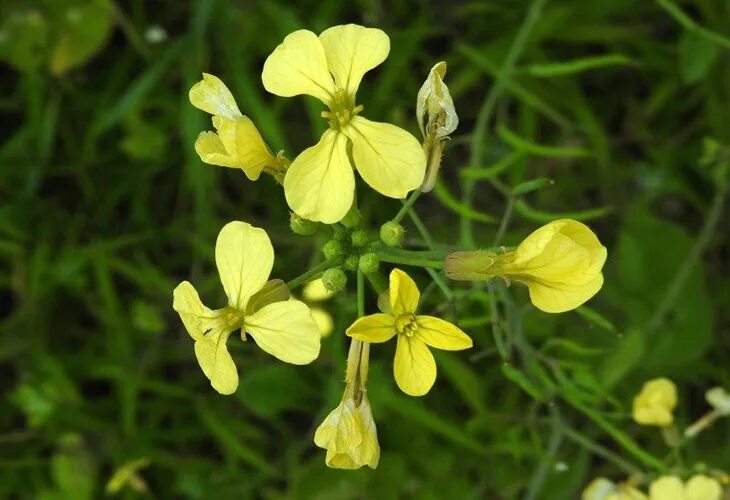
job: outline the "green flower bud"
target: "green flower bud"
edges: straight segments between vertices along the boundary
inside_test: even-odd
[[[360,225],[362,221],[362,217],[359,211],[354,204],[353,205],[341,221],[340,221],[342,225],[348,228],[352,228],[356,227]]]
[[[361,256],[358,263],[359,268],[362,272],[366,274],[376,273],[379,267],[380,261],[378,257],[375,253],[368,253]]]
[[[342,245],[339,241],[335,240],[330,240],[323,246],[322,250],[327,260],[343,257],[344,253]]]
[[[307,236],[314,234],[318,228],[319,223],[300,217],[296,213],[292,212],[290,216],[290,227],[292,231],[296,234],[300,235]]]
[[[346,270],[351,271],[356,271],[358,267],[358,263],[359,259],[357,255],[349,255],[345,260],[343,266]]]
[[[347,278],[345,274],[341,268],[337,267],[335,268],[331,268],[325,271],[322,276],[322,281],[326,289],[332,292],[338,292],[344,289],[347,282]]]
[[[400,246],[404,235],[405,231],[401,225],[394,221],[389,221],[382,225],[380,229],[380,240],[386,245],[392,247]]]
[[[370,241],[369,235],[368,235],[367,231],[363,230],[357,230],[352,233],[351,238],[352,245],[357,248],[363,247],[367,246]]]

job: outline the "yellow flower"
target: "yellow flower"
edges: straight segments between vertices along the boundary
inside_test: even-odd
[[[423,148],[427,159],[427,173],[421,189],[424,193],[432,190],[435,183],[440,166],[444,140],[448,140],[448,136],[455,131],[458,125],[458,117],[449,90],[443,80],[445,76],[447,67],[446,62],[442,61],[432,67],[427,78],[418,92],[417,101],[417,110],[416,114],[421,132],[424,138]]]
[[[278,160],[272,154],[252,121],[241,113],[230,91],[220,79],[213,75],[204,73],[202,80],[193,85],[189,92],[190,102],[196,107],[213,115],[212,122],[217,132],[201,132],[195,143],[195,149],[203,162],[213,165],[241,169],[250,180],[257,180],[263,170],[268,167],[277,170]]]
[[[373,419],[367,395],[363,390],[359,403],[352,397],[345,397],[338,407],[329,414],[315,432],[314,442],[317,446],[327,450],[326,463],[329,467],[344,469],[357,469],[365,465],[373,469],[377,467],[380,455],[380,448],[378,443],[375,423]]]
[[[173,292],[173,307],[179,314],[186,329],[195,342],[195,353],[201,368],[215,390],[222,394],[232,394],[238,386],[238,372],[225,344],[232,332],[240,328],[242,339],[246,340],[246,332],[250,335],[262,350],[283,361],[294,364],[307,364],[318,357],[320,346],[320,333],[308,307],[302,302],[294,300],[273,301],[266,297],[272,297],[271,288],[278,288],[275,282],[273,287],[267,284],[274,260],[274,251],[268,236],[264,230],[238,220],[224,225],[218,236],[215,249],[216,264],[229,304],[222,309],[212,310],[203,305],[194,287],[187,281],[180,283]]]
[[[645,383],[640,393],[634,398],[632,415],[634,420],[638,423],[644,425],[667,426],[673,423],[673,411],[677,404],[677,391],[676,387],[672,381],[666,378],[656,378]]]
[[[707,401],[715,410],[719,414],[725,416],[730,415],[730,393],[721,386],[716,386],[707,391],[705,395]]]
[[[501,253],[486,251],[454,252],[447,257],[444,268],[448,277],[455,280],[479,281],[491,279],[496,276],[524,283],[528,287],[531,301],[540,310],[550,313],[564,312],[578,307],[597,293],[603,285],[602,268],[606,260],[607,252],[593,232],[585,224],[569,219],[563,219],[549,223],[530,234],[515,250]]]
[[[673,476],[664,476],[660,477],[651,483],[649,491],[650,496],[650,500],[720,500],[722,495],[722,488],[717,480],[704,475],[696,475],[684,484],[680,478]]]
[[[381,30],[350,24],[328,28],[318,36],[307,30],[299,30],[289,34],[267,59],[264,65],[262,76],[263,86],[271,93],[284,97],[306,94],[318,98],[330,109],[321,115],[329,121],[329,126],[318,143],[302,152],[291,164],[283,181],[287,203],[297,215],[310,220],[331,223],[341,220],[352,206],[355,182],[349,151],[356,168],[366,183],[381,194],[393,198],[405,198],[408,192],[418,187],[423,180],[426,160],[421,146],[415,137],[400,128],[390,124],[370,121],[359,115],[364,107],[356,105],[356,92],[365,73],[379,65],[387,58],[390,48],[389,37]]]
[[[347,330],[347,335],[362,342],[379,343],[387,341],[397,334],[397,344],[394,365],[394,377],[401,390],[407,394],[414,396],[420,396],[426,394],[435,382],[437,369],[434,358],[428,347],[446,350],[462,350],[472,346],[472,340],[455,325],[436,317],[415,314],[420,296],[419,290],[413,280],[404,272],[394,268],[390,275],[389,293],[391,312],[387,314],[380,313],[359,318]]]
[[[335,293],[326,288],[321,278],[308,282],[303,288],[302,294],[305,299],[310,302],[318,302],[327,300],[334,296]]]
[[[583,490],[581,500],[645,500],[648,498],[642,492],[627,484],[617,484],[605,478],[600,477],[595,479]]]

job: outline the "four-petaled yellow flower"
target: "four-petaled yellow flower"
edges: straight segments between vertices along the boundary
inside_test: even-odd
[[[215,250],[215,258],[220,278],[228,300],[228,305],[222,309],[212,310],[203,305],[195,288],[187,281],[180,283],[173,292],[173,307],[179,314],[186,329],[195,342],[195,353],[201,368],[215,390],[222,394],[232,394],[238,386],[238,375],[236,367],[226,345],[228,338],[234,330],[241,329],[242,340],[246,340],[246,332],[252,337],[261,349],[283,361],[294,364],[307,364],[317,358],[320,348],[320,332],[308,308],[303,302],[292,300],[271,301],[277,295],[267,283],[274,261],[274,251],[268,236],[264,230],[240,221],[234,221],[225,225],[218,235]]]
[[[640,393],[634,398],[632,414],[634,420],[638,423],[643,425],[662,426],[667,426],[673,423],[673,411],[677,404],[677,390],[675,384],[670,380],[666,378],[656,378],[645,383]]]
[[[420,396],[426,394],[434,384],[437,370],[434,358],[428,347],[453,351],[472,347],[472,339],[453,324],[436,317],[416,314],[420,293],[414,281],[404,272],[394,268],[390,275],[389,293],[391,310],[390,314],[379,313],[359,318],[347,330],[347,335],[362,342],[382,343],[397,335],[397,344],[394,365],[394,377],[401,390],[407,394],[414,396]]]
[[[326,459],[326,464],[330,467],[342,469],[357,469],[366,465],[373,469],[377,467],[380,456],[380,450],[375,423],[373,419],[367,395],[364,391],[359,403],[346,392],[346,396],[337,408],[329,414],[315,432],[314,442],[318,446],[327,450]]]
[[[680,478],[673,476],[662,476],[652,482],[649,489],[649,496],[650,500],[720,500],[722,495],[722,489],[720,483],[715,479],[700,474],[692,477],[684,484]]]
[[[574,220],[563,219],[554,221],[536,230],[520,243],[516,250],[503,252],[479,251],[455,252],[447,257],[444,268],[448,277],[455,280],[481,281],[499,277],[524,283],[528,287],[531,301],[540,310],[550,313],[564,312],[578,307],[596,294],[603,285],[602,268],[606,260],[607,250],[587,226]]]
[[[189,92],[190,102],[196,107],[213,115],[212,122],[217,132],[201,132],[195,143],[195,149],[203,162],[213,165],[241,169],[250,180],[257,180],[263,170],[268,167],[274,171],[280,170],[278,158],[271,153],[252,121],[241,113],[232,94],[222,81],[214,75],[204,73],[202,80],[193,85]]]
[[[391,124],[374,122],[359,115],[363,107],[356,104],[356,92],[365,73],[379,65],[387,58],[390,48],[389,37],[381,30],[350,24],[328,28],[318,36],[307,30],[299,30],[289,34],[267,59],[264,65],[262,79],[264,87],[273,94],[286,97],[304,94],[316,97],[329,107],[329,111],[322,114],[330,124],[318,143],[302,152],[288,168],[284,181],[285,196],[289,205],[295,213],[304,218],[325,223],[334,223],[342,219],[351,207],[354,197],[355,179],[350,158],[350,149],[354,166],[368,185],[383,195],[393,198],[405,198],[410,191],[420,186],[424,177],[426,160],[421,146],[416,138],[404,130]]]

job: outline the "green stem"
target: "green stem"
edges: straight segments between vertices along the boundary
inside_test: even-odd
[[[515,203],[515,197],[511,195],[507,199],[507,205],[499,227],[494,240],[493,246],[498,247],[502,240],[506,232],[507,227],[511,221],[514,209]]]
[[[487,127],[495,106],[497,99],[500,95],[526,45],[529,34],[540,16],[546,0],[534,0],[529,8],[528,12],[507,55],[497,76],[497,80],[485,98],[480,108],[473,131],[469,167],[473,168],[478,167],[482,159],[484,137],[487,131]],[[461,243],[468,248],[474,248],[475,244],[473,236],[473,225],[472,220],[462,215],[460,222]],[[462,195],[462,203],[468,207],[472,207],[476,183],[475,179],[464,179]]]
[[[321,263],[315,266],[304,273],[291,280],[286,283],[287,287],[291,290],[307,282],[317,278],[326,270],[338,264],[340,259],[336,258]]]
[[[364,280],[364,275],[362,271],[358,269],[357,274],[357,310],[358,318],[365,316],[365,303]]]
[[[434,240],[432,236],[427,228],[414,209],[409,209],[408,214],[414,224],[424,240],[427,246],[433,251],[436,245]]]
[[[430,260],[421,258],[413,257],[398,256],[390,254],[378,253],[378,256],[381,261],[396,264],[419,267],[441,269],[443,266],[443,261],[439,260]]]
[[[409,197],[403,202],[403,206],[394,218],[393,221],[399,223],[410,209],[421,194],[421,190],[422,189],[418,188],[413,191]]]
[[[543,487],[548,474],[562,443],[564,435],[564,428],[558,407],[554,404],[549,407],[551,415],[552,425],[551,437],[545,454],[530,481],[527,492],[525,495],[525,500],[535,500]]]
[[[567,426],[563,430],[564,436],[597,455],[613,463],[618,467],[625,471],[629,475],[641,473],[641,469],[626,460],[619,455],[592,440],[588,437]]]

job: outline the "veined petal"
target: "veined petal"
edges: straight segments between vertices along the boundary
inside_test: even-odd
[[[437,370],[434,358],[427,346],[422,342],[414,337],[410,338],[405,335],[398,335],[397,345],[394,363],[394,376],[397,384],[404,393],[413,396],[421,396],[427,393],[435,382]]]
[[[420,293],[416,284],[404,271],[394,268],[391,272],[389,278],[389,291],[391,308],[394,316],[415,313],[420,299]]]
[[[472,347],[473,343],[471,338],[464,332],[456,326],[451,323],[436,317],[423,315],[418,315],[416,319],[418,327],[414,337],[429,346],[439,349],[451,351],[466,349]]]
[[[303,151],[292,163],[286,173],[284,184],[285,195],[289,205],[296,214],[303,218],[329,224],[337,222],[343,218],[352,205],[355,186],[354,174],[347,153],[347,138],[336,130],[327,129],[317,144]]]
[[[239,310],[244,311],[250,297],[262,288],[267,281],[273,265],[274,257],[274,251],[268,236],[263,229],[254,227],[247,223],[239,221],[233,221],[225,225],[220,232],[217,239],[215,251],[215,258],[221,281],[228,298],[229,305]]]
[[[601,288],[603,284],[603,275],[600,274],[587,283],[579,285],[575,285],[556,283],[545,283],[538,281],[526,281],[529,291],[531,302],[539,309],[548,313],[556,313],[565,312],[576,308],[584,303],[594,296]]]
[[[253,122],[247,116],[241,116],[235,119],[218,116],[214,116],[212,122],[218,133],[218,138],[233,165],[221,165],[225,166],[232,166],[242,169],[247,177],[251,180],[257,180],[264,168],[276,160],[271,153]],[[211,147],[220,147],[216,144],[211,144]],[[220,161],[226,161],[225,157]]]
[[[285,362],[300,365],[311,363],[319,355],[320,347],[320,331],[307,306],[302,302],[294,300],[271,303],[244,319],[244,328],[253,338],[262,350]]]
[[[201,132],[196,140],[194,147],[196,152],[204,163],[219,166],[233,168],[240,168],[236,158],[229,155],[224,146],[219,135],[213,132],[207,131]]]
[[[421,185],[425,176],[426,160],[421,144],[408,132],[392,124],[371,121],[356,115],[342,130],[352,140],[352,153],[355,166],[366,183],[385,196],[393,198],[405,198],[408,193]]]
[[[388,314],[377,313],[359,318],[347,329],[346,334],[352,338],[362,341],[372,343],[380,343],[388,341],[396,334],[395,325],[395,319],[392,315]]]
[[[213,115],[223,116],[229,118],[234,119],[241,116],[241,113],[232,94],[223,82],[217,77],[211,74],[203,73],[203,79],[193,85],[189,92],[189,101],[196,107]]]
[[[196,290],[191,283],[187,281],[183,281],[177,286],[173,292],[173,308],[179,315],[187,331],[194,340],[198,340],[202,338],[206,332],[214,326],[214,323],[218,316],[217,312],[210,309],[203,305]]]
[[[379,29],[365,27],[353,24],[332,26],[320,34],[319,38],[324,48],[329,71],[334,77],[337,87],[345,89],[348,94],[354,98],[360,83],[365,73],[379,65],[387,58],[390,48],[390,41],[386,33]]]
[[[237,389],[238,383],[238,375],[236,367],[230,354],[227,349],[226,343],[231,332],[227,332],[221,329],[217,329],[210,332],[202,338],[196,341],[194,347],[197,359],[201,368],[215,390],[224,395],[232,394]]]
[[[330,102],[335,90],[333,79],[329,73],[324,49],[318,37],[309,30],[298,30],[286,36],[284,40],[269,56],[265,62],[262,74],[262,82],[267,91],[276,95],[287,97],[303,94],[314,96],[326,104]]]

